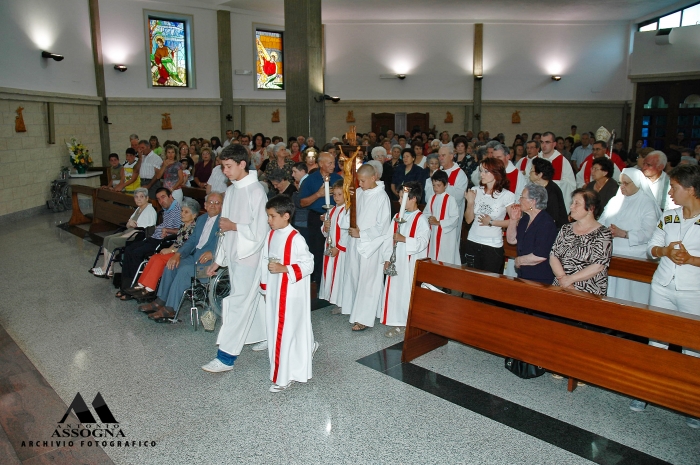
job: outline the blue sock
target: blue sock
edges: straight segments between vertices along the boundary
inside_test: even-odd
[[[223,364],[230,366],[233,366],[235,361],[237,358],[237,356],[231,355],[219,349],[217,352],[217,356],[216,358],[220,360]]]

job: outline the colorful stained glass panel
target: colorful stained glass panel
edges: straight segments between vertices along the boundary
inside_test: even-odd
[[[187,42],[187,23],[183,21],[165,19],[149,16],[148,21],[150,52],[150,64],[151,84],[155,87],[188,87],[190,75]]]
[[[284,84],[283,35],[282,31],[273,31],[257,29],[255,31],[256,55],[256,88],[262,90],[284,90]]]

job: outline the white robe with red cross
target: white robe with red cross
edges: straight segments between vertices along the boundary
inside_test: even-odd
[[[382,298],[382,304],[378,312],[377,316],[382,324],[390,326],[406,326],[415,268],[416,260],[427,257],[428,245],[430,238],[430,226],[426,217],[422,212],[416,210],[404,214],[405,223],[400,225],[394,221],[393,232],[398,232],[405,237],[405,242],[398,242],[396,246],[396,256],[395,267],[397,272],[397,276],[387,276],[384,286]],[[392,247],[383,247],[384,261],[389,261],[393,250],[393,234],[389,239]]]
[[[268,348],[271,382],[284,387],[292,381],[305,382],[312,377],[312,356],[314,339],[311,322],[310,295],[310,277],[314,267],[314,259],[303,237],[290,224],[284,228],[270,231],[261,258],[261,269],[260,292],[265,296]],[[270,257],[276,258],[288,268],[286,273],[269,273],[268,266]]]
[[[428,198],[423,212],[426,216],[426,220],[433,216],[440,222],[440,225],[430,225],[430,241],[427,255],[429,258],[447,263],[459,265],[461,261],[459,253],[459,246],[462,216],[458,213],[458,207],[454,197],[445,192],[441,194],[434,194]]]
[[[509,190],[515,194],[516,200],[520,197],[527,183],[527,179],[520,170],[519,171],[509,159],[506,168],[505,166],[506,175],[509,180]]]
[[[330,231],[326,232],[322,229],[324,236],[330,235],[332,242],[332,247],[338,248],[338,253],[335,258],[324,254],[323,264],[322,277],[318,295],[320,299],[326,300],[332,304],[341,306],[341,293],[348,239],[348,230],[340,227],[340,221],[344,215],[349,215],[344,206],[335,206],[329,211],[330,221]]]
[[[349,237],[346,255],[345,270],[341,294],[342,302],[341,306],[343,314],[350,313],[350,323],[359,323],[366,326],[374,326],[377,311],[380,305],[383,283],[383,257],[381,249],[391,232],[390,227],[391,212],[389,199],[384,188],[384,182],[377,181],[377,185],[374,189],[364,190],[359,187],[356,191],[357,225],[360,231],[360,238]],[[349,228],[349,214],[341,220],[341,228]]]

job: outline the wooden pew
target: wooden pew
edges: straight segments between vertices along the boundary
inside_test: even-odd
[[[80,208],[78,194],[88,195],[92,197],[94,207],[97,188],[81,185],[71,185],[72,209],[72,214],[68,225],[74,225],[87,224],[92,222],[91,218],[82,213]]]
[[[623,278],[646,283],[651,283],[653,275],[658,265],[658,261],[654,260],[620,256],[613,256],[608,270],[609,276]],[[506,258],[510,258],[514,259],[517,255],[516,246],[508,244],[504,238],[504,248]]]
[[[189,187],[182,187],[183,195],[185,197],[189,197],[194,199],[198,201],[203,210],[204,206],[206,195],[206,191],[205,189]]]
[[[126,223],[136,209],[136,205],[132,195],[110,191],[105,189],[96,189],[96,193],[94,202],[92,223],[89,230],[93,233],[108,231],[117,229],[121,223]],[[159,203],[154,199],[148,199],[158,213],[162,208]]]
[[[642,336],[700,350],[700,317],[696,316],[526,281],[467,268],[455,267],[427,259],[417,262],[402,356],[402,362],[408,362],[446,343],[450,339],[503,356],[525,361],[569,377],[569,391],[579,380],[700,418],[700,359],[556,320],[517,311],[512,307],[533,310],[549,316],[568,319],[624,333]],[[420,288],[422,282],[458,291],[476,298],[471,300]]]

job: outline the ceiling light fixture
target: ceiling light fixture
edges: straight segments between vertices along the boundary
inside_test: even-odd
[[[127,70],[127,66],[122,64],[115,64],[114,67],[114,69],[121,72],[125,72]]]
[[[62,61],[64,58],[64,56],[45,51],[42,51],[42,55],[41,53],[42,58],[48,59],[50,58],[56,61]]]
[[[401,80],[404,80],[405,79],[407,75],[405,74],[397,74],[396,77]]]

